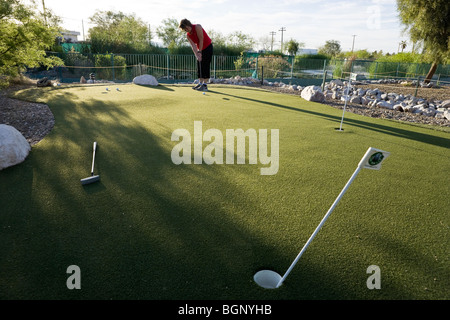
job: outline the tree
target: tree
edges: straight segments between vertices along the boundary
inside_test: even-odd
[[[401,52],[405,51],[404,50],[407,46],[406,40],[405,42],[404,40],[400,42],[399,45],[399,50],[401,47]]]
[[[371,53],[366,49],[360,49],[362,50],[352,51],[354,52],[350,51],[340,53],[339,56],[344,58],[348,58],[348,59],[352,58],[360,60],[364,60],[373,59],[374,57],[372,53]]]
[[[214,49],[219,46],[225,46],[226,44],[226,38],[221,32],[213,30],[209,30],[208,33],[209,37],[211,38],[212,42],[214,45]]]
[[[269,36],[263,36],[259,38],[259,42],[261,49],[265,51],[269,51],[271,48],[271,40]]]
[[[243,32],[239,31],[234,31],[226,37],[226,45],[236,50],[241,52],[251,50],[254,46],[256,42],[252,36],[248,34],[244,34]]]
[[[48,68],[63,64],[62,60],[55,57],[47,56],[46,51],[50,49],[54,44],[56,38],[59,34],[57,25],[58,19],[47,9],[45,15],[47,22],[44,17],[37,8],[36,4],[27,5],[23,4],[18,0],[1,0],[0,5],[0,80],[3,85],[7,85],[10,78],[19,75],[28,67],[41,67],[43,66]]]
[[[147,24],[142,20],[138,18],[133,15],[128,15],[130,16],[125,16],[118,26],[118,34],[121,38],[125,45],[131,48],[135,51],[141,52],[145,50],[149,45],[151,41],[151,33]]]
[[[147,24],[133,14],[127,15],[121,12],[103,11],[98,11],[90,18],[90,22],[95,25],[89,31],[89,37],[92,47],[93,52],[103,53],[110,52],[125,53],[144,52],[149,48],[149,44],[151,37]]]
[[[327,41],[326,41],[325,45],[319,48],[318,53],[326,55],[331,57],[334,58],[339,54],[340,54],[341,50],[340,42],[336,40],[329,40]]]
[[[219,32],[212,29],[207,31],[209,36],[211,39],[214,46],[214,54],[217,55],[221,55],[236,56],[240,55],[242,51],[240,51],[238,47],[238,49],[234,49],[230,47],[227,46],[227,37],[225,36],[220,32]]]
[[[426,84],[430,81],[437,68],[438,64],[450,58],[450,48],[449,37],[450,39],[449,16],[450,2],[447,0],[397,0],[397,8],[401,22],[405,27],[404,31],[408,33],[413,43],[423,41],[425,53],[432,60],[432,64],[428,73],[425,79]]]
[[[158,27],[156,32],[158,36],[162,41],[164,46],[168,47],[175,48],[183,46],[187,46],[187,42],[185,34],[179,27],[179,21],[174,18],[167,18],[162,21],[162,26]]]
[[[288,41],[286,45],[287,52],[291,55],[295,56],[301,47],[304,47],[304,43],[300,43],[295,40],[292,39]]]

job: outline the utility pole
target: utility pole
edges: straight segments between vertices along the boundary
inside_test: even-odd
[[[84,21],[82,18],[82,29],[83,37],[83,41],[86,41],[85,36]]]
[[[148,24],[148,40],[149,46],[151,43],[151,31],[150,24]]]
[[[281,31],[281,53],[283,53],[283,34],[285,30],[286,32],[286,29],[287,28],[283,27],[278,31]]]
[[[353,39],[352,50],[351,52],[353,53],[354,49],[354,44],[356,35],[352,35]]]
[[[46,26],[48,25],[47,22],[47,18],[46,11],[45,2],[46,1],[42,0],[43,10],[45,24]]]
[[[273,51],[273,47],[274,37],[276,34],[277,33],[273,31],[271,32],[270,33],[271,37],[272,35],[271,46],[271,51]]]

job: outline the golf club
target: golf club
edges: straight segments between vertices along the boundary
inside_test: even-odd
[[[201,61],[198,61],[199,67],[199,85],[200,83],[199,91],[201,87],[202,89],[202,85],[203,85],[200,81],[200,80],[203,76],[202,74]]]
[[[202,84],[200,81],[200,80],[202,76],[201,62],[197,60],[199,76],[199,77],[198,81],[199,79],[198,85],[192,88],[192,89],[197,90],[199,90],[201,88]]]
[[[91,176],[80,180],[82,185],[86,185],[89,184],[96,182],[100,180],[100,176],[99,175],[95,175],[94,177],[94,169],[95,155],[97,146],[97,142],[94,142],[93,145],[93,156],[91,172]]]

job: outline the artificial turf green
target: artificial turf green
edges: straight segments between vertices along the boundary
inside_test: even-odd
[[[16,94],[18,98],[48,103],[57,121],[51,133],[35,146],[23,164],[0,171],[0,299],[239,299],[450,299],[449,228],[449,132],[345,113],[344,132],[337,132],[343,111],[325,105],[307,102],[299,97],[246,88],[213,86],[205,96],[185,86],[169,85],[150,87],[131,85],[110,86],[107,92],[104,85],[22,90]],[[178,143],[171,140],[172,131],[181,128],[194,132],[194,121],[202,121],[204,131],[208,129],[279,129],[279,172],[271,176],[260,175],[261,164],[174,165],[171,159],[171,150]],[[261,269],[271,269],[283,275],[350,177],[369,146],[392,152],[380,171],[362,170],[315,239],[281,287],[275,290],[264,289],[255,284],[252,276]],[[90,175],[93,140],[98,142],[95,173],[101,176],[100,182],[82,187],[79,180]],[[381,290],[368,290],[366,283],[369,265],[378,265],[381,271]],[[69,290],[66,285],[69,265],[78,265],[81,271],[81,290]]]

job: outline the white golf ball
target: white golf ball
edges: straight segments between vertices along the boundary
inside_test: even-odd
[[[203,95],[205,95],[205,92],[203,92]]]

